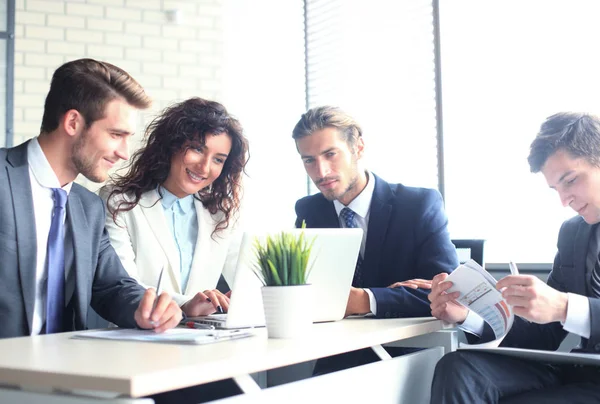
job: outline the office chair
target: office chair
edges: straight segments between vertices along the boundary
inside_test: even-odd
[[[465,262],[470,258],[477,262],[480,266],[484,267],[484,239],[453,239],[452,242],[455,246],[459,255],[459,259],[461,264]]]

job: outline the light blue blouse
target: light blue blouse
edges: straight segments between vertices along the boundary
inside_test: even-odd
[[[194,195],[189,195],[183,198],[178,198],[163,187],[160,187],[159,192],[162,196],[161,201],[166,219],[179,254],[182,293],[185,293],[186,288],[189,278],[196,244],[198,235],[198,223],[196,210],[194,206]]]

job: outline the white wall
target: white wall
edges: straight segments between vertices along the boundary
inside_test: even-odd
[[[105,60],[125,69],[143,85],[154,101],[153,108],[140,116],[139,133],[156,112],[175,101],[194,96],[218,100],[222,98],[222,11],[222,1],[217,0],[16,0],[15,78],[14,115],[15,134],[14,145],[18,144],[38,134],[42,116],[44,101],[53,71],[64,62],[83,57]],[[180,10],[180,23],[168,22],[168,10]]]

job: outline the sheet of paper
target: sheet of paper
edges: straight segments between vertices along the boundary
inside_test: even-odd
[[[116,328],[118,329],[91,331],[87,331],[73,336],[73,338],[80,339],[99,339],[122,340],[152,342],[190,344],[204,344],[252,336],[252,332],[248,330],[207,330],[183,328],[175,328],[159,334],[149,330],[125,329]]]
[[[496,281],[489,273],[473,260],[469,260],[460,266],[447,277],[447,281],[453,282],[453,286],[448,291],[448,293],[457,292],[461,292],[457,301],[483,318],[483,320],[489,324],[493,331],[495,336],[495,340],[478,345],[488,347],[497,347],[510,329],[514,321],[514,314],[511,308],[503,298],[501,294],[495,287]]]

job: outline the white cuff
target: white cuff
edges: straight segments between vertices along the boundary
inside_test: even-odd
[[[484,326],[484,320],[478,315],[470,309],[466,318],[462,324],[458,324],[459,328],[464,331],[479,337],[483,334]]]
[[[377,307],[377,305],[376,300],[374,295],[370,289],[362,289],[368,294],[369,298],[370,308],[371,314],[376,315]]]
[[[568,301],[566,321],[561,323],[566,331],[576,334],[584,338],[589,339],[591,331],[591,316],[590,312],[589,301],[587,297],[581,295],[570,293],[568,293]]]

